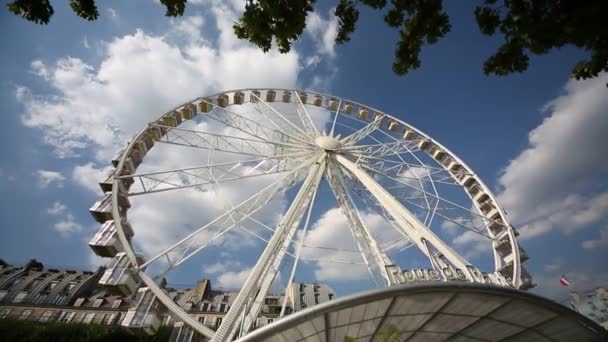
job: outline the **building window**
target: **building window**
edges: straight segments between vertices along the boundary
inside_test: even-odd
[[[1,310],[0,311],[0,319],[4,319],[7,318],[11,311],[11,309],[3,309]]]
[[[60,322],[67,323],[71,322],[76,314],[76,312],[62,311],[64,312],[61,312],[58,318],[59,323]]]
[[[122,299],[117,299],[115,300],[114,300],[111,306],[113,308],[119,308],[122,303]]]
[[[94,319],[96,314],[94,313],[87,313],[82,321],[82,323],[86,324],[90,324],[93,320]]]
[[[222,302],[226,303],[227,302],[229,301],[229,296],[223,296]]]
[[[316,292],[314,296],[315,304],[319,304],[319,294],[317,293]]]
[[[0,301],[6,296],[7,292],[6,290],[0,290]]]
[[[112,325],[114,320],[116,316],[116,314],[105,314],[101,322],[102,324],[111,325]]]
[[[202,307],[202,311],[207,311],[208,309],[209,303],[203,303]]]
[[[97,299],[93,302],[92,307],[99,308],[103,304],[104,300],[103,298],[99,298]]]
[[[225,311],[225,307],[226,305],[225,304],[221,304],[220,307],[220,312],[224,312]]]
[[[75,307],[79,307],[82,306],[82,305],[86,299],[87,298],[79,298],[75,301],[74,305]]]
[[[267,322],[267,324],[269,324],[273,322],[273,319],[268,319]]]
[[[19,317],[20,320],[25,320],[29,318],[32,313],[32,310],[24,310]]]
[[[46,322],[50,321],[54,313],[53,311],[45,311],[41,317],[40,320],[40,322]]]
[[[215,327],[216,329],[219,328],[220,324],[221,326],[222,319],[223,318],[220,317],[216,318],[215,323]]]
[[[334,294],[330,293],[328,296],[330,301],[331,300],[334,298]]]
[[[51,281],[51,283],[49,285],[49,290],[52,290],[58,285],[59,281]]]
[[[65,290],[68,291],[70,291],[74,289],[77,284],[77,282],[70,282],[68,286]]]
[[[21,303],[25,297],[26,297],[28,293],[22,291],[17,294],[13,300],[13,303]]]

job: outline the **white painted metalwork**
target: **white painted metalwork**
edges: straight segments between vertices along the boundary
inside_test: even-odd
[[[126,294],[140,293],[132,312],[134,326],[153,332],[158,324],[150,309],[153,303],[162,303],[175,318],[213,341],[227,341],[250,332],[261,309],[264,298],[272,287],[284,258],[294,258],[286,284],[293,283],[299,261],[365,265],[372,280],[379,286],[389,286],[401,282],[396,259],[401,251],[417,247],[421,256],[425,256],[437,279],[449,280],[452,273],[462,272],[462,278],[474,282],[486,282],[485,278],[442,237],[441,229],[450,226],[455,234],[474,234],[487,243],[494,255],[494,268],[488,277],[514,288],[526,289],[532,286],[531,278],[522,265],[528,256],[517,242],[517,234],[492,192],[474,172],[452,152],[429,136],[396,117],[356,102],[314,92],[284,89],[240,89],[194,99],[174,108],[148,124],[111,163],[115,168],[100,185],[107,195],[91,207],[91,214],[103,226],[89,244],[99,256],[113,257],[101,281],[108,289]],[[266,246],[216,332],[201,324],[171,300],[165,293],[161,279],[209,247],[221,244],[222,239],[239,230]],[[143,229],[136,220],[126,221],[131,202],[179,190],[206,192],[211,188],[221,191],[220,185],[241,184],[248,181],[260,182],[261,190],[227,206],[224,212],[178,238],[166,247],[141,257],[133,230]],[[306,233],[311,225],[311,214],[324,180],[346,219],[356,250],[306,243]],[[159,147],[199,153],[208,160],[207,165],[147,169],[137,173],[138,168]],[[277,225],[257,216],[271,201],[280,196],[291,202]],[[363,216],[378,213],[395,235],[386,240],[371,229]],[[360,256],[360,260],[337,257],[315,257],[301,255],[303,251],[330,251]],[[288,194],[298,184],[299,190]]]

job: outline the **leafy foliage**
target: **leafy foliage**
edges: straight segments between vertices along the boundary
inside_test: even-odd
[[[608,71],[608,26],[603,18],[608,11],[608,0],[477,0],[483,3],[475,9],[475,17],[480,31],[486,35],[501,35],[505,41],[483,64],[483,73],[502,76],[527,70],[529,63],[529,54],[543,55],[556,48],[572,45],[589,52],[590,57],[577,63],[571,71],[573,78],[582,79],[595,77],[604,71]],[[403,75],[421,66],[420,55],[423,46],[435,44],[451,30],[449,17],[443,8],[443,0],[389,0],[358,0],[338,0],[334,13],[338,20],[337,45],[348,42],[356,28],[359,17],[359,6],[366,6],[376,10],[385,11],[384,20],[388,26],[399,30],[399,37],[396,45],[394,62],[392,68],[395,73]],[[266,52],[270,50],[274,39],[281,53],[289,52],[294,41],[298,40],[305,28],[307,15],[312,11],[316,0],[245,0],[246,4],[244,13],[233,27],[236,37],[250,41]],[[47,24],[54,12],[49,0],[15,0],[7,4],[9,11],[27,20],[40,24]],[[95,20],[100,17],[94,0],[69,0],[71,7],[77,15],[87,20]],[[159,0],[166,8],[166,16],[183,16],[187,0]]]
[[[35,321],[11,319],[0,319],[0,335],[3,341],[53,342],[108,342],[115,341],[138,342],[153,342],[168,341],[171,330],[169,327],[163,327],[153,336],[149,336],[142,333],[134,333],[115,326],[111,326],[92,324],[70,323],[42,323]]]
[[[16,0],[12,2],[7,4],[8,10],[16,15],[21,15],[25,20],[32,21],[38,24],[48,24],[50,18],[54,13],[53,8],[48,0]]]
[[[598,76],[601,71],[608,71],[608,27],[605,16],[608,11],[608,2],[600,0],[595,1],[559,0],[534,0],[530,1],[518,0],[505,0],[503,5],[497,5],[495,0],[485,0],[484,5],[476,8],[475,15],[479,27],[483,34],[492,35],[497,31],[504,36],[505,42],[499,47],[497,52],[485,61],[483,69],[486,74],[504,75],[515,72],[521,72],[527,69],[529,62],[528,52],[535,54],[545,54],[554,48],[560,48],[566,45],[574,45],[591,53],[591,58],[578,63],[571,72],[576,79],[584,79]]]
[[[245,39],[258,46],[265,52],[269,51],[272,45],[272,38],[275,37],[280,53],[286,53],[290,51],[292,42],[297,39],[302,33],[305,27],[305,20],[308,13],[312,11],[314,0],[247,0],[245,11],[238,23],[233,26],[236,36],[241,39]]]
[[[99,16],[99,14],[94,0],[70,0],[70,5],[73,11],[79,16],[87,20],[92,21],[96,20]]]

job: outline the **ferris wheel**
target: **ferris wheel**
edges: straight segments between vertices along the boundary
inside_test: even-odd
[[[333,246],[312,246],[306,240],[322,207],[336,207],[342,212],[352,240],[361,265],[377,287],[417,281],[444,281],[455,280],[495,284],[521,289],[532,287],[532,279],[523,266],[528,254],[518,245],[517,233],[489,188],[461,159],[431,137],[398,118],[366,105],[334,96],[307,91],[280,89],[242,89],[196,98],[169,111],[150,123],[136,135],[112,162],[115,168],[109,178],[99,184],[106,195],[89,210],[102,227],[89,244],[98,255],[112,259],[99,283],[135,298],[133,317],[141,316],[142,326],[153,303],[162,303],[172,315],[212,341],[225,341],[245,334],[252,329],[266,295],[276,283],[281,265],[290,265],[283,274],[287,283],[293,282],[299,265],[311,260],[318,262],[338,262],[329,258],[309,258],[319,249],[331,250]],[[210,249],[219,250],[235,230],[257,241],[262,247],[242,287],[216,331],[204,326],[175,303],[164,290],[164,279]],[[179,230],[174,239],[152,250],[138,241],[139,232],[145,230],[128,212],[139,200],[151,196],[157,201],[181,191],[215,194],[221,203],[202,224]],[[467,259],[468,255],[454,245],[455,238],[466,236],[487,248],[493,259],[488,265],[473,266]],[[426,268],[413,270],[408,261],[414,253],[426,262]],[[188,152],[188,157],[179,159],[183,165],[162,162],[168,156],[175,157]],[[373,228],[365,218],[371,215],[382,219],[383,225]],[[222,189],[232,186],[231,196],[221,197]],[[153,155],[158,148],[171,148],[163,153]],[[279,197],[283,206],[274,205]]]

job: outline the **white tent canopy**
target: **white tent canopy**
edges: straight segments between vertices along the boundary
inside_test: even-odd
[[[238,341],[250,341],[343,341],[347,336],[359,341],[373,341],[380,335],[392,331],[399,336],[399,341],[570,341],[608,341],[608,332],[589,319],[561,305],[544,298],[525,292],[494,286],[452,282],[446,283],[401,286],[358,294],[312,307],[289,316],[275,323],[248,334]]]

